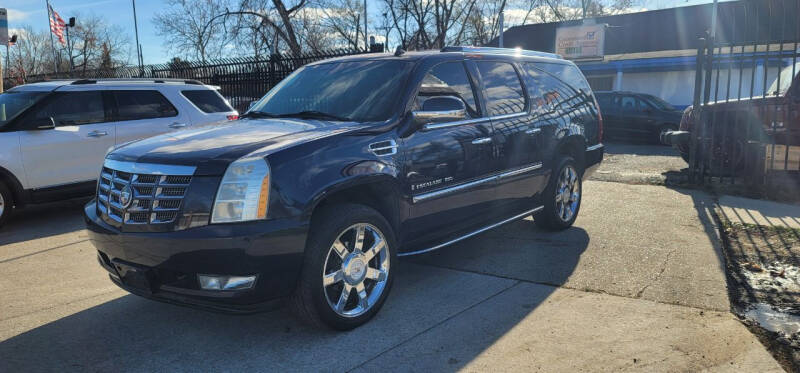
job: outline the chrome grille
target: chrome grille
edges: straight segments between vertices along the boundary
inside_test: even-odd
[[[192,179],[192,175],[165,175],[158,171],[158,165],[141,165],[133,163],[106,161],[101,173],[98,183],[97,196],[97,207],[99,213],[121,224],[164,224],[174,222],[178,216],[182,206],[182,202]],[[179,168],[183,166],[163,166],[167,170]],[[142,168],[145,173],[136,172],[137,167]],[[127,198],[131,202],[125,203]],[[186,167],[181,170],[185,171]]]

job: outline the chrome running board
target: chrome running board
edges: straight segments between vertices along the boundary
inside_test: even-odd
[[[501,221],[479,229],[470,233],[432,247],[416,251],[404,253],[398,253],[397,257],[415,255],[430,252],[450,245],[479,234],[505,224],[530,215],[543,209],[544,206],[540,206],[535,208]]]

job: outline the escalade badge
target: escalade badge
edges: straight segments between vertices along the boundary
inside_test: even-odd
[[[125,185],[120,192],[119,198],[120,204],[121,204],[123,208],[128,208],[130,205],[132,201],[132,190],[130,186],[131,185]]]

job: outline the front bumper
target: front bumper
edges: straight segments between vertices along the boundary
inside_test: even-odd
[[[98,261],[108,271],[113,282],[131,293],[156,300],[220,311],[235,312],[253,312],[272,307],[277,299],[290,295],[294,288],[302,266],[303,254],[308,228],[307,222],[284,219],[230,224],[211,225],[173,232],[121,233],[97,216],[95,200],[86,204],[84,214],[90,240],[98,251]],[[232,291],[210,291],[200,289],[196,274],[258,276],[254,285],[251,289]]]

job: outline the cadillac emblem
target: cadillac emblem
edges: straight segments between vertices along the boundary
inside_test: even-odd
[[[130,205],[133,199],[132,197],[133,195],[130,185],[125,185],[120,192],[119,199],[119,201],[122,206],[122,207],[127,209]]]

